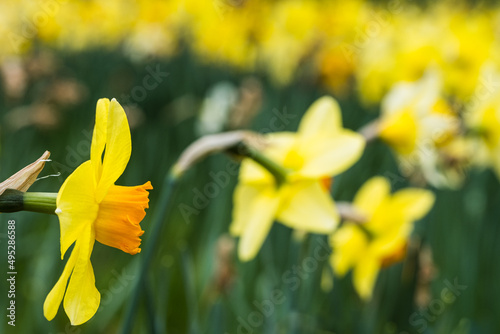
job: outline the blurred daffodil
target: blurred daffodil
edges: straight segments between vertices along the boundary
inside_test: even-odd
[[[330,240],[333,250],[331,258],[331,264],[337,276],[343,276],[352,268],[354,285],[358,294],[364,299],[370,299],[377,276],[381,267],[397,260],[404,256],[408,238],[413,228],[413,222],[422,218],[431,208],[434,202],[434,195],[431,191],[414,188],[409,188],[398,191],[390,195],[390,183],[384,177],[374,177],[366,182],[358,192],[355,197],[353,204],[356,209],[366,217],[366,223],[356,223],[347,221],[331,236]]]
[[[66,179],[57,196],[57,213],[60,222],[61,236],[61,259],[74,242],[74,247],[61,276],[46,298],[44,305],[44,315],[49,320],[54,319],[64,295],[64,308],[72,325],[79,325],[89,320],[97,311],[100,301],[100,294],[95,285],[95,278],[90,258],[95,240],[133,255],[140,252],[140,237],[144,232],[139,225],[145,214],[145,210],[148,206],[148,190],[152,189],[150,181],[140,186],[130,187],[118,186],[114,184],[126,167],[131,154],[131,139],[129,126],[124,110],[116,100],[100,99],[97,104],[96,120],[91,147],[91,159],[83,163]]]
[[[442,87],[440,76],[436,71],[428,71],[419,81],[411,83],[400,83],[394,86],[382,102],[382,113],[379,125],[379,137],[394,149],[398,156],[400,168],[407,177],[420,172],[427,181],[435,186],[453,186],[461,180],[451,180],[447,178],[448,173],[443,173],[439,154],[441,149],[445,148],[457,134],[459,121],[445,100],[440,96]]]
[[[332,97],[322,97],[309,108],[301,122],[297,133],[285,132],[266,135],[268,145],[263,154],[284,169],[284,178],[280,182],[267,170],[249,158],[244,159],[240,170],[239,183],[234,194],[234,202],[233,221],[230,228],[232,234],[240,237],[238,252],[242,261],[253,259],[261,247],[275,219],[292,228],[315,233],[332,233],[339,221],[339,216],[334,203],[323,181],[346,170],[358,160],[363,151],[365,142],[362,136],[342,127],[341,113],[337,103]]]

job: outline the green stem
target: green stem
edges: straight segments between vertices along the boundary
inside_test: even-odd
[[[360,228],[368,239],[370,241],[374,240],[375,238],[375,237],[374,233],[369,230],[362,224],[356,224],[356,226]]]
[[[56,214],[55,212],[57,208],[56,200],[58,193],[47,193],[35,192],[31,193],[29,192],[25,192],[23,198],[24,206],[24,210],[27,211],[43,213],[50,214]]]
[[[11,212],[27,211],[51,214],[55,214],[57,193],[28,192],[24,193],[18,190],[12,189],[6,189],[0,196],[0,212],[6,213]]]
[[[267,170],[273,175],[276,180],[278,187],[285,182],[287,178],[288,170],[282,166],[276,163],[263,154],[258,150],[243,143],[241,143],[237,148],[235,153],[245,156],[252,159],[263,167]]]

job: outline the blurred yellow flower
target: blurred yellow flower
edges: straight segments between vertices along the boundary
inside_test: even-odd
[[[346,170],[357,161],[363,152],[365,141],[361,135],[342,128],[341,112],[336,101],[330,97],[322,97],[309,108],[301,122],[297,133],[284,132],[267,135],[268,145],[263,154],[286,169],[286,179],[279,185],[272,174],[249,158],[244,159],[240,170],[239,183],[234,194],[233,221],[230,228],[232,234],[240,237],[238,252],[241,260],[246,261],[254,258],[264,241],[275,219],[290,227],[316,233],[332,233],[338,224],[339,216],[329,192],[324,186],[322,181]]]
[[[434,195],[431,191],[414,188],[409,188],[398,191],[390,195],[390,183],[384,177],[374,177],[366,182],[356,194],[353,204],[367,219],[366,223],[356,223],[347,221],[331,236],[330,240],[333,250],[331,258],[331,264],[337,276],[344,276],[351,268],[353,272],[353,283],[358,294],[364,299],[370,299],[379,270],[389,261],[397,260],[404,254],[407,241],[413,227],[413,222],[422,218],[431,208],[434,202]]]
[[[442,86],[440,76],[437,72],[429,70],[419,81],[411,83],[400,83],[394,86],[382,102],[382,108],[379,126],[379,137],[396,151],[402,172],[407,176],[421,172],[428,182],[436,186],[453,186],[452,182],[446,178],[447,174],[441,173],[439,150],[449,144],[458,133],[459,125],[458,118],[451,109],[446,101],[440,96]]]
[[[467,101],[475,91],[483,64],[490,62],[498,63],[499,49],[497,30],[498,7],[471,7],[462,3],[438,2],[425,8],[404,2],[397,2],[387,7],[362,0],[325,2],[301,0],[268,1],[262,0],[218,0],[201,2],[196,0],[151,0],[119,1],[73,0],[62,3],[55,2],[49,11],[42,8],[38,2],[20,0],[9,4],[0,4],[0,39],[4,46],[0,51],[0,58],[25,54],[35,41],[60,49],[78,50],[122,47],[127,55],[137,61],[152,56],[168,58],[174,56],[185,44],[201,61],[225,64],[249,71],[259,69],[267,71],[275,83],[284,85],[303,75],[316,75],[337,93],[352,92],[351,78],[356,76],[356,87],[362,100],[371,104],[378,104],[391,87],[398,82],[418,80],[430,66],[437,66],[443,73],[443,92],[459,100]],[[21,18],[33,18],[29,22]]]
[[[148,190],[152,189],[150,181],[141,186],[127,187],[113,185],[123,172],[130,158],[131,152],[131,141],[129,125],[124,110],[116,100],[100,99],[97,104],[96,120],[91,147],[91,159],[83,163],[66,179],[57,196],[57,214],[59,218],[61,231],[61,259],[72,244],[76,243],[61,276],[46,298],[44,305],[44,315],[49,320],[54,319],[64,295],[64,308],[72,325],[79,325],[89,320],[97,311],[100,301],[100,294],[95,285],[95,278],[90,258],[95,240],[133,255],[140,252],[140,237],[144,232],[139,225],[145,214],[145,210],[148,206]]]
[[[496,18],[498,13],[486,11],[472,11],[468,8],[454,12],[450,19],[449,26],[449,35],[442,39],[442,52],[446,56],[446,60],[442,65],[444,76],[444,88],[445,92],[463,101],[467,101],[471,97],[479,83],[480,74],[485,64],[492,61],[492,57],[499,52],[494,48],[498,48],[498,41],[495,41],[495,32],[497,28]],[[449,12],[448,8],[443,8],[442,13]]]
[[[293,0],[279,2],[274,5],[267,24],[267,36],[261,41],[259,50],[266,68],[269,72],[276,83],[282,85],[288,83],[293,79],[296,69],[299,67],[301,59],[309,53],[317,41],[319,17],[320,13],[318,4],[314,2],[305,0]]]

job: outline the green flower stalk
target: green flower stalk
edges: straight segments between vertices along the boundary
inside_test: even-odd
[[[26,192],[35,181],[44,167],[45,162],[49,161],[50,151],[45,151],[41,157],[34,162],[28,165],[1,183],[0,184],[0,212],[6,213],[11,212],[28,211],[52,214],[56,214],[56,203],[57,193],[28,193]]]

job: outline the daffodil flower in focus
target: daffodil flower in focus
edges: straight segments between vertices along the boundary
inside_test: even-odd
[[[407,176],[412,176],[420,174],[431,184],[438,187],[442,186],[455,187],[461,182],[461,177],[445,169],[447,160],[442,159],[441,153],[452,152],[448,147],[457,137],[459,120],[445,100],[441,96],[442,86],[440,74],[430,69],[419,81],[411,83],[400,83],[394,86],[382,102],[382,113],[379,125],[379,137],[393,148],[397,153],[401,172]]]
[[[56,212],[59,218],[61,235],[61,259],[72,244],[75,244],[61,276],[46,298],[44,305],[44,315],[49,321],[54,318],[64,296],[64,308],[72,325],[79,325],[89,320],[97,311],[100,301],[100,294],[95,285],[95,278],[90,258],[95,240],[133,255],[140,252],[140,237],[144,232],[139,225],[145,214],[145,210],[148,206],[148,190],[152,189],[150,181],[140,186],[129,187],[119,186],[114,184],[126,167],[131,154],[131,135],[126,115],[123,109],[116,100],[100,99],[97,104],[96,120],[91,147],[91,158],[79,166],[66,180],[58,193]]]
[[[339,221],[339,215],[329,192],[324,186],[324,181],[346,170],[358,160],[363,151],[365,142],[362,136],[342,127],[341,113],[337,103],[332,97],[322,97],[309,108],[301,122],[297,133],[285,132],[266,135],[267,146],[262,153],[285,170],[285,179],[278,183],[270,172],[249,158],[243,160],[239,176],[239,182],[234,194],[233,220],[230,229],[232,234],[240,237],[238,249],[239,257],[243,262],[254,258],[261,247],[275,219],[289,227],[315,233],[331,233],[336,227]]]
[[[331,236],[330,240],[333,250],[331,258],[331,264],[337,276],[343,276],[352,268],[354,285],[358,294],[364,299],[370,299],[379,272],[382,267],[400,259],[405,255],[407,240],[413,228],[413,223],[427,214],[434,202],[434,196],[432,192],[423,189],[411,188],[400,190],[391,195],[389,181],[382,177],[374,177],[366,182],[358,192],[355,197],[353,205],[366,219],[365,223],[347,221]]]

